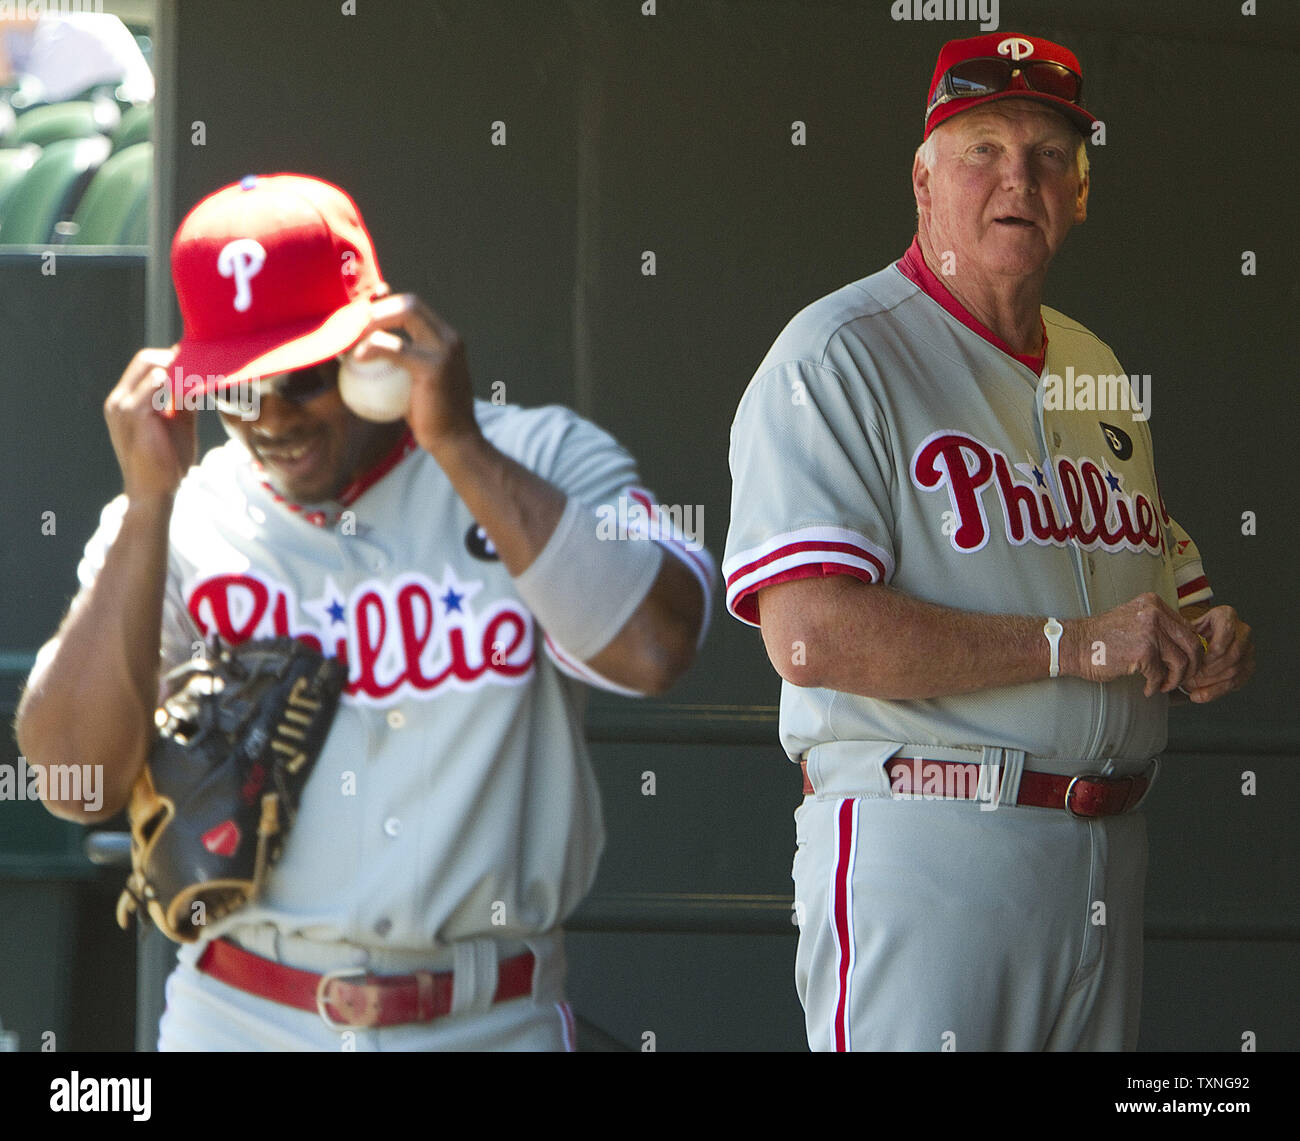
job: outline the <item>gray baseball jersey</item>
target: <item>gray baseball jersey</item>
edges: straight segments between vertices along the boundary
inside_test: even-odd
[[[1078,617],[1102,611],[1151,589],[1175,607],[1211,596],[1195,547],[1166,511],[1157,484],[1147,423],[1124,412],[1055,409],[1041,378],[965,326],[892,266],[809,305],[790,322],[767,354],[739,405],[732,431],[733,503],[723,568],[730,612],[756,625],[756,594],[769,584],[812,575],[850,574],[865,581],[887,583],[917,598],[972,611]],[[1063,677],[1052,684],[1001,688],[919,702],[891,702],[783,684],[781,738],[792,758],[829,741],[1007,746],[1047,758],[1145,760],[1164,748],[1167,700],[1143,698],[1140,677],[1101,684]],[[1107,345],[1060,313],[1043,308],[1048,343],[1044,376],[1124,375]]]
[[[211,936],[254,923],[314,939],[413,952],[480,937],[518,940],[557,926],[592,884],[603,840],[598,790],[588,760],[581,722],[587,684],[627,693],[573,659],[535,624],[503,564],[436,462],[408,437],[400,448],[337,504],[313,509],[286,504],[264,483],[243,446],[234,440],[209,452],[180,485],[172,515],[162,654],[164,668],[186,658],[201,639],[215,633],[230,641],[288,634],[347,660],[349,675],[341,706],[301,802],[297,826],[262,900],[212,927]],[[523,409],[477,402],[477,415],[486,437],[506,454],[592,508],[628,498],[653,507],[629,455],[605,432],[562,407]],[[693,571],[708,599],[714,568],[706,550],[664,530],[653,536]],[[108,506],[78,573],[89,587],[120,522],[122,499]],[[591,582],[590,591],[619,591],[618,582]]]

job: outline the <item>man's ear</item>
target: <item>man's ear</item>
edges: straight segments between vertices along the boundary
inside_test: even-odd
[[[1084,222],[1087,216],[1087,203],[1090,186],[1090,177],[1086,173],[1082,180],[1077,194],[1074,219],[1076,224]]]
[[[914,194],[918,209],[931,206],[929,187],[930,171],[924,162],[919,151],[915,154],[912,175]]]

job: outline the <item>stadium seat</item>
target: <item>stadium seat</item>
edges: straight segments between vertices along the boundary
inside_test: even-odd
[[[151,214],[150,209],[150,196],[146,187],[146,192],[137,199],[126,219],[120,239],[120,244],[131,246],[145,246],[149,244]]]
[[[103,133],[104,119],[96,104],[88,101],[78,101],[37,106],[20,114],[9,136],[9,145],[28,143],[44,146],[55,141],[90,137]]]
[[[86,184],[110,153],[111,145],[102,135],[91,138],[60,140],[47,146],[10,196],[0,223],[0,245],[44,245],[52,240],[56,224],[72,213]]]
[[[141,104],[130,108],[123,114],[120,124],[111,137],[115,151],[120,151],[151,139],[153,112],[152,104]]]
[[[154,148],[150,142],[142,142],[113,154],[100,168],[90,183],[70,223],[61,224],[58,228],[70,245],[110,245],[143,244],[147,242],[148,201]],[[141,220],[145,234],[139,236]]]
[[[116,95],[117,85],[109,83],[92,86],[84,91],[57,101],[60,105],[69,102],[88,102],[93,105],[95,118],[98,130],[102,133],[111,135],[119,126],[125,105],[118,100]]]
[[[0,219],[3,219],[6,204],[10,196],[25,176],[41,153],[39,147],[30,145],[22,148],[0,149]]]

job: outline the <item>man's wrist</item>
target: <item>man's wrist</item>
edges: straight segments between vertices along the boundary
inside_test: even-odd
[[[1062,633],[1059,644],[1059,677],[1081,677],[1080,658],[1080,648],[1083,642],[1082,619],[1061,620]]]
[[[126,492],[126,516],[143,521],[155,520],[159,518],[170,518],[175,499],[175,492],[156,490],[144,492]]]

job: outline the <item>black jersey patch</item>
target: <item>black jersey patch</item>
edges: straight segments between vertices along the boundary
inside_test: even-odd
[[[1129,460],[1133,453],[1133,442],[1131,438],[1123,429],[1105,422],[1099,422],[1104,437],[1110,449],[1120,461]]]
[[[478,524],[472,524],[465,535],[465,544],[468,551],[471,556],[481,561],[499,561],[499,556],[494,545],[483,529]]]

